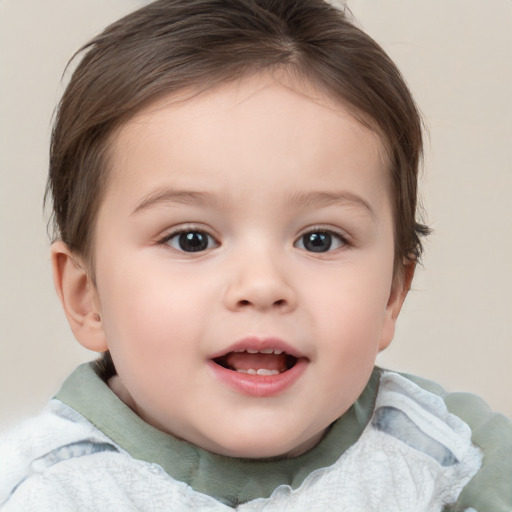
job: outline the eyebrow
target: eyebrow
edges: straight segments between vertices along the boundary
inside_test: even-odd
[[[359,195],[346,191],[336,192],[314,191],[312,192],[303,192],[290,194],[285,201],[287,207],[301,208],[324,207],[338,204],[357,207],[368,212],[372,218],[376,217],[375,212],[368,202]],[[156,207],[163,204],[176,203],[178,204],[208,206],[217,205],[225,202],[225,196],[222,201],[213,193],[188,190],[178,190],[170,188],[164,188],[152,192],[143,198],[137,205],[131,214],[131,216],[141,211]]]
[[[187,190],[177,190],[169,188],[159,189],[150,193],[141,200],[134,209],[131,215],[133,215],[141,211],[156,207],[160,205],[172,203],[194,205],[211,205],[216,204],[219,202],[213,194],[207,192],[203,192]]]
[[[298,208],[317,207],[321,207],[342,204],[340,205],[354,206],[368,212],[372,218],[376,218],[376,214],[370,203],[360,196],[351,192],[345,191],[336,192],[312,191],[313,192],[295,193],[290,195],[286,203],[289,206]]]

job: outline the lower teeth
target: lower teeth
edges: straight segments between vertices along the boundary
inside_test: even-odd
[[[242,369],[237,369],[236,371],[240,373],[248,374],[253,375],[276,375],[280,373],[278,370],[258,369],[259,370],[251,369],[246,370]]]

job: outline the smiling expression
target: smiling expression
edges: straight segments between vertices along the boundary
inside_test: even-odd
[[[113,141],[110,175],[95,230],[95,298],[105,340],[118,370],[115,390],[144,420],[158,428],[214,452],[232,456],[263,457],[300,454],[318,442],[328,425],[351,406],[367,384],[377,354],[392,338],[395,321],[405,294],[400,279],[393,279],[393,223],[384,150],[377,134],[356,121],[343,106],[298,83],[257,76],[217,87],[180,103],[168,98],[149,106],[121,127]]]

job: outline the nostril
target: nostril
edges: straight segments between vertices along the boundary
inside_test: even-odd
[[[240,307],[244,307],[249,306],[254,303],[249,300],[245,299],[238,301],[238,306]],[[282,307],[286,305],[287,301],[284,299],[280,299],[273,302],[272,303],[273,306],[278,307]]]

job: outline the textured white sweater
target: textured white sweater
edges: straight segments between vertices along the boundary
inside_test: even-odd
[[[56,512],[61,511],[195,511],[227,512],[234,509],[244,512],[342,511],[361,512],[441,512],[457,501],[459,494],[481,467],[483,454],[471,441],[471,428],[462,420],[448,411],[443,399],[395,373],[383,371],[371,419],[358,439],[331,465],[314,469],[297,488],[282,484],[276,486],[269,496],[260,497],[232,506],[172,477],[157,463],[136,458],[118,443],[106,435],[81,414],[55,398],[39,416],[26,422],[3,437],[0,443],[0,509],[5,512],[20,511]]]

